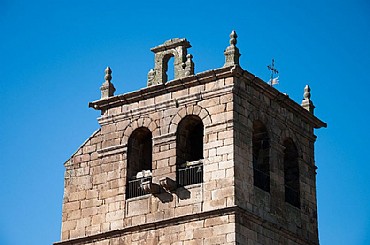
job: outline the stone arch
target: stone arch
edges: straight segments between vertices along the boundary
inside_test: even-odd
[[[298,158],[301,159],[302,159],[302,148],[299,140],[295,133],[294,134],[293,130],[287,127],[283,129],[279,140],[279,143],[282,147],[283,146],[284,140],[290,138],[292,139],[295,144],[296,147],[298,152]]]
[[[204,148],[204,125],[202,119],[197,115],[191,114],[185,116],[181,120],[177,125],[176,138],[176,179],[179,186],[184,186],[203,182],[203,170]]]
[[[154,85],[163,84],[167,82],[167,78],[168,62],[171,57],[174,57],[174,79],[182,78],[188,75],[194,75],[194,65],[192,61],[192,56],[187,54],[187,48],[191,47],[190,43],[185,39],[174,38],[165,42],[164,44],[158,46],[151,49],[151,51],[155,53],[155,61],[154,70],[151,70],[148,75],[148,86]]]
[[[262,123],[263,123],[267,130],[268,135],[269,133],[270,140],[272,139],[273,135],[273,130],[272,130],[270,121],[267,115],[266,114],[261,112],[262,111],[254,110],[248,114],[248,127],[252,129],[253,127],[253,122],[258,121],[259,121]]]
[[[192,115],[198,116],[202,121],[203,124],[205,128],[211,124],[212,124],[212,120],[210,115],[208,111],[204,108],[198,105],[187,105],[179,110],[172,118],[168,126],[167,132],[165,133],[174,133],[177,131],[177,127],[179,123],[185,116]]]
[[[160,132],[159,133],[159,128],[155,121],[148,117],[142,118],[144,117],[141,117],[133,121],[124,129],[123,136],[122,136],[120,144],[123,145],[127,145],[128,141],[129,138],[134,130],[141,127],[148,128],[151,132],[153,136],[154,137],[159,136]]]
[[[170,80],[169,77],[170,69],[173,69],[173,78],[177,77],[176,76],[175,72],[176,72],[175,66],[178,61],[178,57],[171,52],[168,54],[164,55],[163,59],[162,60],[162,68],[163,70],[162,75],[162,79],[163,83],[164,83]],[[170,61],[172,57],[175,60],[173,61],[174,67],[169,67]]]

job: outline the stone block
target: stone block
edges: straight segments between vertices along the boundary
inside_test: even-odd
[[[204,239],[206,237],[212,237],[213,235],[213,229],[211,228],[198,228],[200,229],[195,229],[193,232],[193,237],[197,239]]]
[[[227,207],[226,200],[225,198],[217,200],[204,201],[203,206],[203,210],[206,211],[212,210],[219,209]]]
[[[83,218],[84,217],[88,217],[96,215],[98,212],[98,208],[96,207],[89,207],[91,208],[86,208],[81,210]]]
[[[177,99],[178,99],[185,96],[189,95],[189,90],[187,89],[184,89],[170,93],[172,94],[171,97]]]
[[[68,231],[73,230],[75,229],[77,225],[77,221],[75,220],[69,220],[71,221],[66,221],[62,223],[62,231]]]
[[[141,198],[127,200],[126,203],[127,216],[141,215],[145,214],[149,212],[149,203],[150,205],[149,198],[147,197],[139,197]]]
[[[77,229],[75,230],[71,230],[70,233],[70,238],[77,238],[85,236],[86,232],[85,234],[85,229]]]
[[[191,205],[187,205],[185,206],[179,206],[175,208],[175,215],[176,217],[181,216],[183,216],[188,215],[193,213],[193,206]]]
[[[85,217],[77,220],[76,230],[85,230],[85,226],[86,227],[91,225],[91,222],[92,218],[90,217]]]
[[[234,187],[232,186],[228,186],[230,187],[221,188],[214,190],[211,192],[212,198],[212,200],[222,199],[227,197],[235,195],[234,194]]]
[[[226,235],[220,235],[216,236],[206,237],[204,240],[204,245],[211,245],[226,244]]]
[[[205,227],[211,227],[222,224],[227,224],[229,222],[228,217],[229,216],[217,216],[219,217],[214,217],[205,219],[204,224]]]
[[[216,235],[221,235],[230,233],[234,233],[235,231],[235,224],[233,223],[227,223],[225,224],[221,224],[213,226],[213,234]]]
[[[226,171],[222,169],[220,170],[219,170],[211,172],[211,180],[217,180],[223,178],[227,177],[226,176],[225,173],[226,175]]]
[[[67,212],[71,212],[75,210],[78,210],[80,207],[80,201],[74,201],[72,202],[68,202],[64,204],[64,211]]]

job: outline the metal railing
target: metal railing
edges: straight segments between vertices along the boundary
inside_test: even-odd
[[[183,168],[179,168],[177,172],[177,177],[179,187],[180,186],[184,186],[193,184],[202,183],[203,181],[203,165],[201,162],[200,164],[190,165],[192,166],[187,166]]]
[[[135,197],[142,196],[147,194],[141,187],[141,183],[145,182],[146,181],[151,181],[152,179],[151,175],[150,177],[146,177],[130,180],[128,181],[126,189],[126,197],[127,199]]]

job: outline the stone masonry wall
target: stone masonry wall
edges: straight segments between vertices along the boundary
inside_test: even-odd
[[[61,242],[55,244],[160,244],[318,244],[314,151],[315,136],[312,131],[317,119],[283,94],[237,67],[228,67],[169,82],[165,85],[152,86],[142,90],[130,93],[125,97],[112,97],[96,102],[103,115],[98,119],[101,128],[92,135],[65,164],[66,169]],[[188,115],[194,115],[200,118],[204,126],[203,149],[203,182],[178,188],[173,191],[128,198],[126,196],[128,139],[135,130],[143,126],[152,133],[152,179],[157,185],[164,176],[176,182],[176,134],[179,123]],[[260,120],[267,128],[270,140],[270,193],[253,185],[252,134],[254,120]],[[284,190],[283,141],[287,137],[292,138],[298,148],[300,179],[300,207],[295,207],[285,202]],[[223,223],[209,223],[208,219],[221,219]]]
[[[314,152],[313,146],[316,138],[313,133],[313,128],[301,115],[289,110],[286,106],[282,106],[282,101],[290,99],[284,94],[273,97],[266,91],[266,84],[241,76],[235,83],[234,109],[235,126],[235,173],[236,205],[247,211],[251,215],[257,217],[254,222],[269,221],[265,223],[266,228],[262,232],[261,228],[253,229],[254,225],[242,224],[249,219],[242,219],[238,233],[239,241],[255,241],[251,244],[297,244],[295,243],[286,243],[285,238],[289,232],[299,239],[299,243],[308,244],[318,244],[316,194]],[[270,140],[270,193],[260,189],[253,184],[253,174],[252,143],[253,121],[260,120],[267,128]],[[298,148],[299,156],[301,207],[297,208],[285,202],[283,154],[284,150],[283,141],[286,137],[291,137]],[[280,227],[283,232],[275,229],[277,233],[267,239],[266,230],[273,230],[272,226]],[[251,236],[245,236],[244,228],[252,232]],[[272,240],[281,242],[273,243]],[[250,244],[245,242],[239,244]],[[260,238],[264,237],[268,240]]]
[[[153,229],[143,229],[127,232],[123,234],[116,235],[109,237],[103,237],[95,239],[89,242],[84,242],[84,241],[73,243],[76,244],[103,245],[120,245],[124,244],[137,245],[162,245],[166,244],[179,245],[210,244],[221,244],[230,245],[235,244],[235,215],[223,215],[216,217],[212,217],[200,220],[192,220],[185,222],[170,224],[166,226],[156,227]]]
[[[63,205],[62,241],[94,235],[115,230],[137,227],[141,225],[219,209],[234,206],[234,187],[233,104],[234,97],[232,93],[234,78],[228,77],[198,82],[197,85],[188,86],[181,84],[173,86],[169,92],[149,96],[145,99],[107,109],[99,120],[101,129],[94,133],[66,163],[64,200]],[[125,191],[127,164],[126,154],[128,138],[135,129],[141,127],[147,127],[153,134],[153,155],[152,164],[153,182],[157,184],[160,178],[168,177],[176,181],[176,132],[178,123],[187,115],[196,115],[200,117],[204,125],[204,183],[179,188],[172,193],[167,192],[156,195],[148,195],[127,199]],[[185,227],[193,223],[181,225],[132,235],[122,238],[135,244],[143,244],[141,239],[153,239],[158,242],[162,240],[161,232],[170,236],[189,236],[189,243],[197,240],[195,231],[192,238],[189,232]],[[233,241],[232,229],[228,228],[226,233],[221,233],[221,229],[210,232],[205,220],[200,222],[209,241],[220,239],[220,243],[210,242],[206,244],[227,244]],[[92,244],[118,244],[114,241],[109,242],[105,241]],[[162,244],[188,244],[188,243],[175,243],[174,241]]]

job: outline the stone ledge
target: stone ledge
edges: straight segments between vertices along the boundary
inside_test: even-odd
[[[138,117],[143,114],[148,114],[157,111],[164,110],[168,110],[172,108],[176,108],[176,103],[178,103],[178,106],[181,106],[193,104],[201,100],[205,100],[219,97],[221,93],[223,95],[228,94],[232,94],[233,89],[233,85],[225,85],[223,88],[213,89],[209,91],[205,91],[197,94],[187,94],[187,95],[172,99],[169,101],[164,101],[158,104],[150,105],[140,108],[133,109],[116,115],[102,116],[97,119],[100,125],[107,125],[110,123],[119,122],[128,118],[126,117]],[[201,96],[202,99],[197,98],[197,96]]]
[[[115,145],[117,146],[112,146],[108,147],[98,150],[97,149],[97,153],[99,154],[99,157],[102,157],[115,154],[125,153],[127,150],[127,145]]]
[[[182,216],[151,223],[143,224],[144,225],[133,226],[122,229],[110,231],[94,235],[63,241],[57,242],[53,245],[73,245],[86,244],[117,237],[139,231],[146,231],[154,229],[164,228],[173,225],[184,224],[192,221],[196,221],[200,219],[203,219],[217,217],[221,215],[228,215],[236,213],[235,207],[231,207],[227,208],[221,209],[195,214]]]
[[[136,91],[99,100],[89,103],[89,107],[91,107],[97,110],[106,110],[106,109],[118,106],[135,102],[145,99],[150,98],[170,92],[175,91],[194,86],[196,84],[201,84],[216,80],[216,79],[228,77],[234,75],[233,67],[227,67],[225,68],[220,68],[215,70],[211,70],[196,74],[188,77],[177,79],[167,83],[152,86]]]
[[[236,219],[233,223],[243,225],[242,221],[245,219],[275,233],[287,238],[300,244],[310,244],[314,245],[318,244],[298,236],[290,231],[277,224],[267,221],[256,215],[248,211],[237,206],[224,208],[190,215],[187,215],[141,225],[127,227],[122,229],[109,231],[94,235],[78,238],[57,242],[52,245],[73,245],[92,244],[92,243],[108,239],[119,237],[140,231],[140,232],[163,228],[175,225],[184,224],[189,222],[228,215],[235,215]]]

